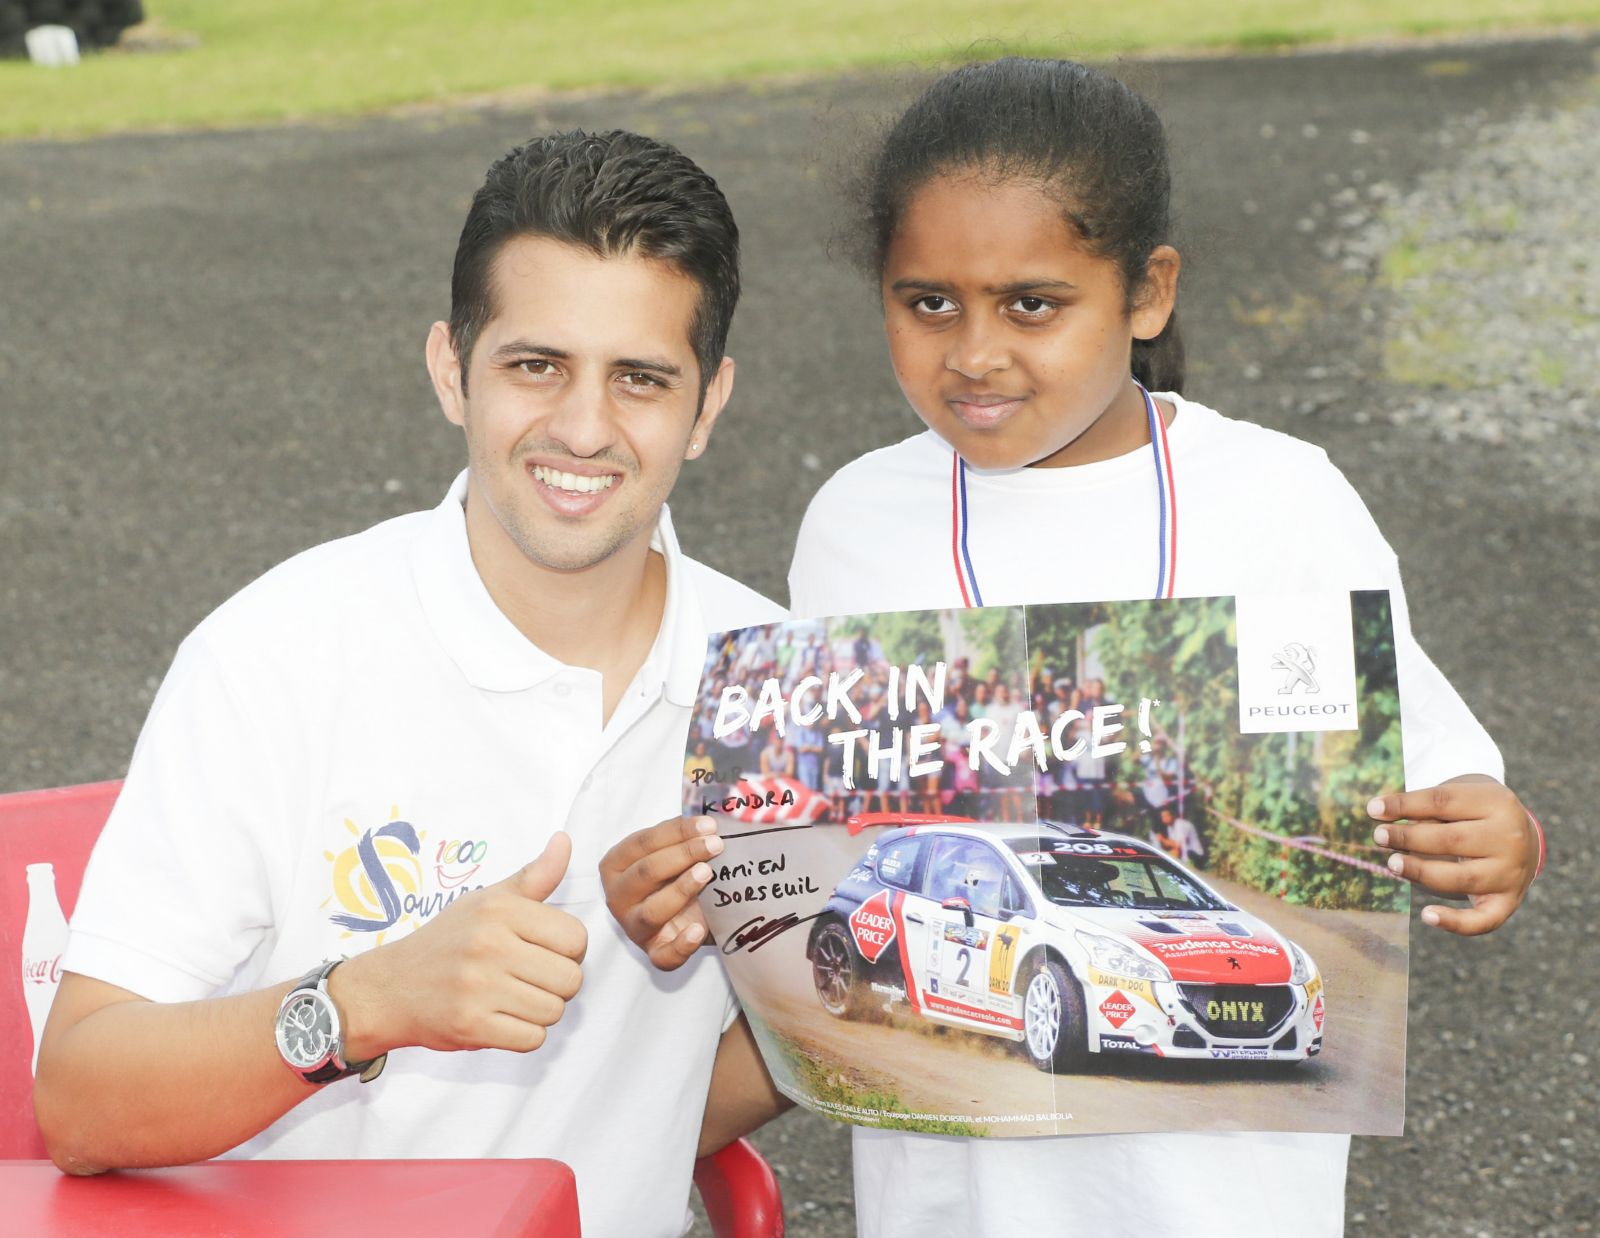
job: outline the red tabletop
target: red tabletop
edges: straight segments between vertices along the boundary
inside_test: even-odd
[[[53,1238],[72,1235],[180,1238],[211,1236],[279,1238],[292,1234],[483,1235],[505,1238],[578,1238],[580,1231],[574,1176],[567,1166],[554,1160],[220,1161],[167,1169],[116,1172],[89,1178],[66,1178],[48,1161],[0,1161],[0,1214],[5,1232]]]

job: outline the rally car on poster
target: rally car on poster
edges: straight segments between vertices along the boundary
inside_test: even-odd
[[[1239,909],[1157,848],[1130,837],[1044,821],[1035,826],[980,825],[955,818],[893,818],[871,822],[917,821],[882,833],[836,890],[810,931],[807,951],[819,1000],[831,1015],[853,1018],[903,999],[919,1017],[1020,1042],[1039,1069],[1063,1072],[1080,1069],[1091,1053],[1127,1052],[1173,1057],[1303,1062],[1321,1051],[1325,1010],[1322,978],[1309,955],[1260,919]]]

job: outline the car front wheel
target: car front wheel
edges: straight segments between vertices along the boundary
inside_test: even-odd
[[[824,925],[818,932],[812,951],[813,979],[820,1002],[829,1014],[839,1018],[852,1017],[860,1013],[863,966],[848,932],[842,924],[835,922]]]
[[[1083,1069],[1088,1057],[1085,1013],[1081,990],[1066,968],[1054,959],[1041,955],[1035,963],[1024,992],[1023,1010],[1024,1046],[1037,1069],[1055,1073],[1068,1073]]]

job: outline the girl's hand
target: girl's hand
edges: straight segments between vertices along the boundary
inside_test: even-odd
[[[1540,865],[1541,849],[1536,827],[1514,792],[1487,776],[1471,775],[1429,789],[1388,795],[1369,802],[1368,814],[1385,823],[1373,830],[1376,844],[1393,849],[1387,866],[1403,878],[1430,891],[1470,900],[1468,909],[1426,905],[1421,914],[1424,922],[1463,936],[1490,932],[1505,922],[1520,904]]]
[[[598,866],[609,909],[632,941],[643,948],[657,969],[670,971],[682,966],[709,936],[697,897],[714,873],[706,862],[721,853],[725,842],[715,834],[715,823],[708,817],[678,817],[628,836],[607,852]]]

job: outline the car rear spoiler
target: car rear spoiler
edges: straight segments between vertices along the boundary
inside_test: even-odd
[[[894,827],[941,824],[970,824],[979,823],[974,818],[949,815],[887,812],[858,814],[848,817],[844,823],[850,835],[854,836],[871,827]]]

